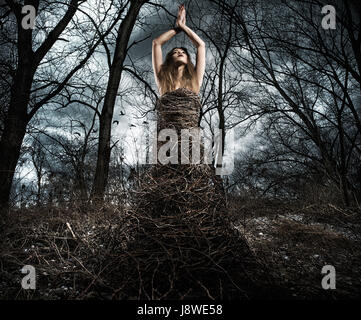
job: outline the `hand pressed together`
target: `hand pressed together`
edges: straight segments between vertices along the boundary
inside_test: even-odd
[[[181,28],[182,30],[186,25],[186,11],[184,6],[183,4],[179,6],[178,10],[178,14],[176,22],[177,27]]]

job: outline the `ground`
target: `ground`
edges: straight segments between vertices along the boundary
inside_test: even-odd
[[[121,272],[118,266],[122,264],[121,252],[133,238],[134,230],[127,218],[130,213],[126,208],[117,208],[107,205],[102,208],[31,208],[12,211],[2,223],[1,228],[2,238],[0,250],[0,299],[137,299],[137,296],[122,295],[125,287]],[[315,204],[304,204],[292,201],[235,198],[229,199],[229,213],[232,225],[246,240],[256,262],[255,266],[244,272],[249,279],[258,279],[262,269],[267,270],[267,279],[255,284],[254,288],[247,285],[247,297],[270,299],[336,299],[361,298],[361,209],[346,209],[331,203]],[[20,272],[23,265],[33,265],[36,270],[36,290],[24,290],[21,286],[21,280],[25,275]],[[336,289],[324,290],[321,285],[322,278],[326,275],[321,273],[322,268],[327,265],[334,266],[336,273]],[[237,267],[228,272],[237,278]],[[244,299],[245,295],[233,295],[234,299]],[[199,298],[210,298],[209,294]]]

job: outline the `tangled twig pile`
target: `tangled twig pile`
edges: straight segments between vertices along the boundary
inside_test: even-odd
[[[216,189],[217,182],[210,167],[204,165],[196,166],[192,165],[178,166],[166,165],[168,166],[155,166],[144,175],[139,188],[135,193],[131,217],[138,226],[133,242],[126,250],[129,257],[127,264],[123,259],[122,273],[126,282],[127,294],[135,298],[148,299],[217,298],[247,297],[247,288],[252,285],[252,292],[256,281],[247,276],[247,271],[255,262],[254,258],[243,237],[232,227],[228,219],[224,197]]]

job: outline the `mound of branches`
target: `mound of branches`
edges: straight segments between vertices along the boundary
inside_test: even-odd
[[[138,225],[132,242],[126,250],[127,259],[122,258],[121,274],[123,275],[120,299],[122,294],[135,299],[155,299],[220,298],[226,299],[248,297],[250,291],[254,292],[256,280],[247,275],[247,270],[254,270],[256,262],[244,238],[229,223],[224,196],[217,189],[217,182],[210,167],[205,165],[155,166],[143,175],[134,197],[131,218]]]
[[[53,208],[38,210],[22,210],[12,213],[2,231],[3,241],[0,245],[0,297],[8,299],[112,299],[233,299],[269,296],[270,284],[266,266],[254,256],[243,236],[231,225],[228,209],[221,191],[217,190],[217,180],[209,166],[155,166],[144,174],[134,195],[132,206],[125,210],[108,205],[100,208],[89,208],[86,213],[74,208],[69,210]],[[37,290],[21,290],[20,282],[23,275],[19,270],[26,264],[35,266],[37,277]]]

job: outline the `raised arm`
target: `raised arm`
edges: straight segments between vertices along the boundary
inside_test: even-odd
[[[158,75],[162,64],[163,63],[162,52],[162,45],[172,38],[175,35],[179,32],[174,29],[172,29],[167,31],[158,37],[153,40],[152,45],[152,62],[155,80],[158,87],[159,88],[160,88]]]
[[[203,40],[192,30],[188,27],[186,25],[186,12],[183,4],[179,8],[178,16],[177,20],[177,24],[180,29],[184,31],[193,43],[197,49],[196,64],[196,71],[199,87],[200,88],[201,87],[205,70],[205,44]]]

